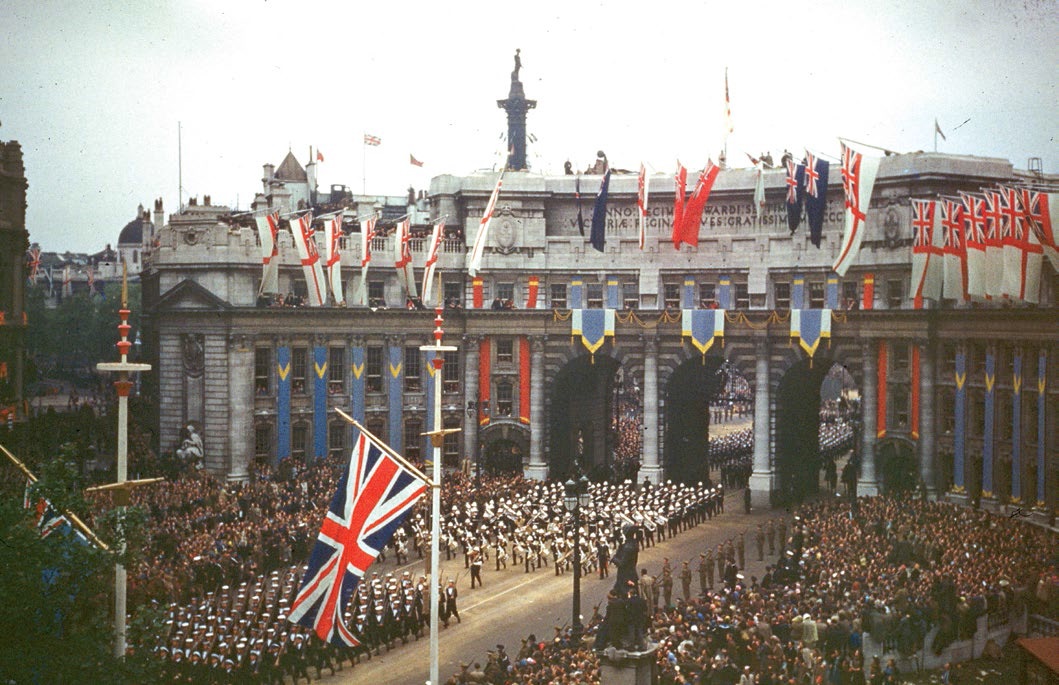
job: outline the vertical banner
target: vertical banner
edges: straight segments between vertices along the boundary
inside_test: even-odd
[[[886,433],[887,405],[887,386],[888,364],[888,344],[881,339],[878,343],[877,376],[877,438],[885,437]]]
[[[529,309],[535,309],[537,306],[537,302],[539,290],[539,277],[535,276],[530,276],[528,284],[528,290],[526,308]]]
[[[487,409],[490,403],[490,395],[491,385],[490,370],[492,361],[490,354],[490,340],[488,336],[483,336],[479,348],[479,366],[478,370],[479,380],[478,385],[479,391],[478,412],[479,426],[488,424],[490,415]],[[478,449],[481,454],[483,446],[479,443]]]
[[[728,310],[732,309],[731,294],[731,280],[729,276],[720,276],[718,282],[716,297],[719,309]]]
[[[982,497],[993,498],[993,475],[995,392],[995,349],[991,346],[987,346],[985,354],[985,383],[983,440],[982,479]]]
[[[403,395],[403,347],[399,344],[391,343],[388,348],[388,396],[389,402],[388,413],[389,443],[395,450],[403,451],[402,433]]]
[[[683,284],[681,309],[695,309],[697,306],[695,295],[695,282],[693,278],[686,277]],[[618,308],[616,304],[612,305],[606,305],[611,308]]]
[[[611,278],[607,280],[606,289],[606,294],[605,307],[611,309],[618,309],[620,305],[619,300],[618,280]]]
[[[361,344],[351,348],[351,369],[352,373],[351,390],[351,405],[353,418],[362,424],[366,423],[366,396],[365,357],[365,349]]]
[[[966,351],[962,345],[957,347],[955,361],[954,438],[954,491],[958,493],[965,493],[965,473],[966,387]]]
[[[276,353],[277,383],[277,446],[276,453],[277,461],[291,455],[291,353],[290,346],[277,346]]]
[[[584,307],[583,300],[583,283],[581,279],[572,279],[570,287],[570,299],[568,303],[568,309],[581,309]]]
[[[863,280],[863,289],[862,304],[861,308],[865,310],[872,310],[874,302],[874,275],[869,273],[864,275]]]
[[[806,308],[804,279],[804,275],[795,275],[792,280],[790,309],[793,310]]]
[[[1022,353],[1020,348],[1016,348],[1013,352],[1012,364],[1013,368],[1013,397],[1011,430],[1012,444],[1012,454],[1010,498],[1013,503],[1018,504],[1022,503],[1021,470],[1021,444],[1022,440],[1021,419],[1021,393],[1023,377],[1022,368]]]
[[[531,393],[531,368],[530,345],[528,336],[519,336],[519,366],[520,370],[519,393],[519,410],[518,415],[521,423],[529,425],[530,421]]]
[[[1046,406],[1045,401],[1046,393],[1047,359],[1046,351],[1042,348],[1039,352],[1038,363],[1037,388],[1037,479],[1036,495],[1037,506],[1043,508],[1045,504],[1045,496],[1046,470],[1045,466],[1046,430]]]
[[[477,276],[472,279],[472,305],[474,309],[481,309],[484,303],[483,288],[483,283],[482,278]]]
[[[833,310],[839,309],[839,279],[837,274],[831,273],[826,277],[825,294],[825,308]]]
[[[427,376],[424,380],[424,394],[426,413],[425,432],[434,431],[434,402],[436,383],[442,382],[442,377],[438,370],[434,368],[433,362],[436,356],[436,352],[428,350],[425,354]],[[432,459],[433,454],[430,436],[423,436],[424,444],[422,454]]]
[[[911,345],[911,376],[910,383],[911,387],[910,430],[913,440],[919,440],[920,428],[919,424],[920,418],[920,358],[921,352],[918,344]]]
[[[314,388],[313,393],[313,456],[317,459],[323,459],[327,454],[327,392],[328,370],[327,348],[323,346],[313,346],[313,353]]]

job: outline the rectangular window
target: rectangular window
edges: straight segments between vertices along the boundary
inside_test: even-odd
[[[586,307],[590,309],[603,309],[603,284],[597,283],[590,283],[585,285],[586,299]]]
[[[460,376],[459,355],[459,351],[446,351],[444,355],[443,375],[444,383],[443,392],[448,393],[452,393],[459,392],[460,386]]]
[[[513,392],[511,383],[504,381],[496,383],[496,403],[498,415],[502,417],[508,417],[512,416],[513,408]]]
[[[716,303],[716,284],[711,282],[699,283],[699,293],[700,307],[705,309],[708,308],[712,308]]]
[[[406,347],[404,354],[404,388],[406,392],[418,392],[422,390],[421,377],[421,354],[424,354],[416,347]]]
[[[810,309],[823,309],[825,302],[825,290],[823,282],[810,282],[809,287]]]
[[[895,423],[898,428],[907,428],[909,424],[909,394],[906,388],[896,388],[893,395],[892,406]]]
[[[381,280],[373,280],[368,282],[368,298],[370,306],[381,306],[385,305],[385,297],[384,293],[385,289],[385,283]]]
[[[549,285],[550,303],[551,308],[556,309],[566,309],[568,306],[567,291],[567,284],[563,283],[553,283]]]
[[[788,282],[776,282],[773,287],[774,291],[774,305],[775,309],[780,310],[790,309],[791,303],[791,284]]]
[[[508,301],[514,301],[514,283],[507,282],[505,283],[497,283],[496,287],[497,297],[499,297],[501,301],[505,303]]]
[[[404,449],[403,456],[410,460],[417,461],[421,460],[424,437],[420,435],[423,431],[421,422],[417,419],[409,419],[405,421],[404,430]]]
[[[904,285],[905,281],[900,279],[889,279],[887,282],[887,307],[891,309],[898,309],[902,307],[904,296]]]
[[[634,282],[626,282],[622,285],[623,303],[623,307],[626,309],[637,309],[639,305],[639,295],[638,284]]]
[[[328,453],[332,456],[342,456],[346,450],[346,443],[347,425],[343,420],[330,423],[328,430]]]
[[[908,378],[910,369],[910,344],[901,342],[895,342],[891,344],[890,355],[891,373],[895,376],[902,378]]]
[[[460,438],[462,432],[457,431],[448,433],[444,436],[443,451],[443,466],[450,468],[455,468],[459,466],[460,445],[461,443]],[[444,423],[445,429],[455,429],[460,427],[458,422],[449,420]]]
[[[328,382],[328,390],[329,394],[336,395],[344,393],[346,384],[346,366],[345,362],[346,356],[346,350],[342,347],[331,347],[329,351]]]
[[[463,284],[458,281],[443,281],[444,294],[444,298],[446,302],[454,301],[462,303],[463,297]]]
[[[291,364],[292,392],[295,394],[305,394],[306,390],[307,364],[307,349],[303,347],[294,347],[291,352]]]
[[[271,394],[272,357],[271,348],[265,347],[256,347],[255,352],[255,393],[259,396],[266,396]]]
[[[733,287],[735,295],[735,305],[736,309],[749,309],[750,302],[748,288],[748,284],[744,282],[745,283],[734,283]]]
[[[496,339],[496,360],[497,364],[513,364],[513,340],[509,338]]]
[[[366,382],[365,380],[366,391],[372,393],[381,393],[383,390],[383,351],[382,347],[376,346],[371,346],[366,348],[365,373]]]
[[[255,426],[255,456],[258,461],[271,462],[273,451],[272,425],[268,423],[260,423]]]
[[[842,281],[842,297],[843,299],[842,306],[847,309],[859,309],[860,305],[860,301],[858,295],[858,283],[855,281]]]
[[[310,432],[307,424],[300,423],[293,426],[291,434],[292,444],[292,456],[295,460],[304,461],[308,450],[308,441]]]
[[[954,378],[956,366],[955,362],[956,352],[956,347],[953,345],[944,345],[941,349],[941,364],[943,376],[943,380],[950,380]]]
[[[677,283],[663,283],[663,304],[666,309],[679,309],[681,301],[680,294],[681,285]]]

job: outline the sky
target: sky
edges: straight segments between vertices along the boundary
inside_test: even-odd
[[[539,102],[527,119],[531,171],[558,175],[567,159],[582,170],[603,150],[614,167],[670,173],[678,159],[694,170],[724,147],[724,87],[727,68],[734,131],[727,140],[729,165],[740,166],[749,154],[808,149],[837,156],[840,136],[897,151],[933,150],[935,117],[948,139],[938,141],[939,152],[1005,158],[1024,170],[1030,157],[1041,157],[1046,173],[1059,172],[1059,2],[1043,0],[817,0],[809,2],[620,1],[318,2],[299,0],[84,1],[3,0],[0,14],[0,139],[21,142],[28,181],[27,229],[44,250],[98,252],[145,206],[162,197],[167,214],[176,211],[181,177],[185,199],[210,194],[214,203],[246,208],[261,186],[262,164],[278,164],[290,149],[304,165],[311,146],[325,156],[317,174],[321,188],[343,183],[358,193],[401,195],[408,187],[427,188],[431,177],[492,168],[503,161],[506,118],[494,102],[507,96],[515,49],[520,48],[526,96]],[[382,138],[381,146],[364,149],[365,132]],[[424,162],[422,169],[409,165],[409,154]]]

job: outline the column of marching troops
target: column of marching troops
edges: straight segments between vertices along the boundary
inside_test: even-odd
[[[360,581],[345,611],[345,620],[362,643],[354,648],[336,647],[313,637],[310,630],[286,620],[305,567],[294,566],[237,586],[224,586],[182,608],[170,604],[166,634],[155,648],[174,680],[199,682],[204,678],[216,683],[282,683],[284,678],[309,680],[311,668],[319,678],[324,670],[340,670],[346,662],[354,663],[424,636],[430,620],[428,577],[407,571],[388,573],[372,571]],[[438,616],[446,628],[454,618],[459,623],[457,582],[469,573],[472,590],[480,585],[483,565],[532,573],[549,567],[556,576],[572,569],[573,545],[572,516],[562,507],[563,484],[539,482],[507,496],[453,503],[442,516],[440,545],[442,569],[447,561],[464,568],[440,582]],[[624,484],[591,483],[592,504],[582,509],[580,534],[582,574],[608,575],[607,563],[618,546],[623,526],[636,526],[644,549],[724,512],[724,486],[667,484],[636,486],[627,480]],[[407,564],[412,553],[430,568],[430,537],[426,506],[420,503],[379,557],[381,563],[391,554],[399,566]]]

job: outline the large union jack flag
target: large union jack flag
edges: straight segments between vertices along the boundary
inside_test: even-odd
[[[301,587],[292,605],[288,620],[311,628],[321,639],[337,645],[358,646],[359,642],[342,620],[345,608],[358,583],[380,551],[390,540],[404,517],[426,489],[426,485],[362,431],[354,445],[350,462],[339,481],[337,491],[326,514]]]

